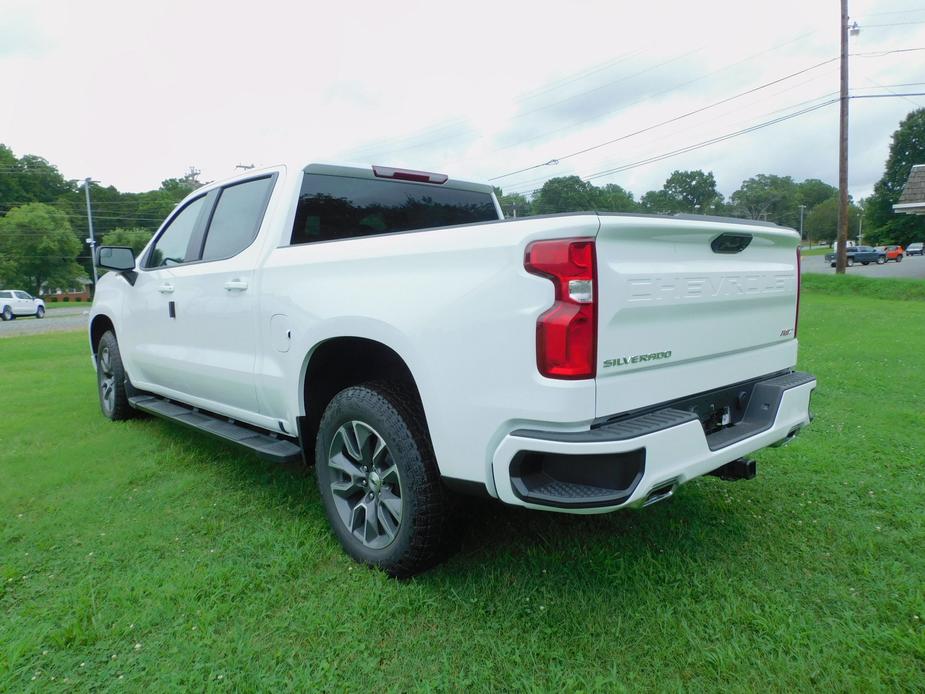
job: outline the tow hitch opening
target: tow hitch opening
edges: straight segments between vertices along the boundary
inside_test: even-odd
[[[732,481],[744,479],[747,480],[753,479],[756,475],[756,460],[745,458],[739,458],[724,465],[709,473],[711,475],[727,481]]]

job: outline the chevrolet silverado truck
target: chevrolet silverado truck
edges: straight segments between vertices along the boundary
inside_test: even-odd
[[[137,258],[128,247],[99,247],[97,261],[104,270],[91,311],[89,337],[103,415],[115,421],[148,412],[226,439],[272,460],[314,462],[319,493],[334,533],[351,557],[397,576],[409,576],[438,562],[459,529],[452,512],[456,493],[482,494],[514,506],[571,513],[600,513],[667,500],[681,484],[708,473],[734,480],[754,477],[753,451],[789,441],[809,422],[813,376],[796,371],[800,278],[797,232],[773,224],[702,216],[673,217],[585,212],[505,220],[490,186],[408,169],[304,164],[266,168],[197,189],[175,209]]]

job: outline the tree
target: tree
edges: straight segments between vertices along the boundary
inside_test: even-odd
[[[799,216],[797,199],[798,187],[790,176],[780,176],[768,174],[760,174],[744,181],[741,187],[732,194],[731,201],[736,212],[749,219],[763,219],[783,225],[792,226],[799,224]]]
[[[869,197],[865,208],[866,238],[872,243],[898,243],[904,245],[921,239],[925,231],[925,216],[896,214],[891,207],[898,201],[913,165],[925,163],[925,109],[919,109],[909,113],[894,132],[883,176],[875,185],[873,194]]]
[[[829,243],[835,240],[837,233],[838,207],[838,201],[837,188],[833,196],[815,205],[804,219],[804,234],[808,240]],[[858,229],[859,209],[854,205],[849,205],[849,215],[848,234],[849,238],[856,238]]]
[[[799,205],[805,205],[804,215],[808,213],[819,204],[838,194],[837,188],[819,179],[806,179],[797,185],[797,200]]]
[[[34,294],[40,294],[43,288],[64,287],[72,285],[83,273],[76,259],[81,247],[72,232],[66,216],[52,206],[41,203],[31,203],[11,209],[0,221],[0,272],[5,285],[27,288]]]
[[[137,257],[147,244],[153,234],[151,230],[139,227],[124,228],[119,227],[104,235],[102,239],[102,245],[123,246],[131,247]]]
[[[503,213],[506,218],[520,217],[529,216],[533,214],[531,201],[527,199],[522,193],[516,193],[505,195],[500,187],[494,186],[494,191],[501,207]]]
[[[547,180],[533,202],[534,211],[538,214],[594,210],[597,206],[599,189],[575,175],[564,177],[558,177]]]
[[[656,191],[649,191],[642,196],[639,205],[642,211],[651,214],[672,214],[677,212],[676,201],[663,189]]]
[[[684,171],[676,170],[669,176],[663,187],[667,199],[677,212],[691,213],[695,212],[706,213],[711,210],[715,201],[722,198],[717,190],[715,178],[712,172],[705,173],[701,170],[690,170]]]
[[[617,184],[606,184],[603,188],[598,189],[596,209],[613,212],[634,212],[638,210],[639,206],[633,197],[633,194]]]

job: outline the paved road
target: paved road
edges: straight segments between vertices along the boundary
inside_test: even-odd
[[[871,277],[899,277],[925,279],[925,256],[904,257],[901,263],[889,262],[884,265],[871,264],[867,266],[858,264],[845,270],[850,274],[856,274]],[[802,270],[806,273],[835,274],[835,270],[826,263],[823,256],[807,256],[802,259]]]
[[[38,319],[31,317],[19,317],[12,321],[0,322],[0,338],[75,330],[84,330],[87,326],[89,311],[88,307],[49,308],[44,319]]]

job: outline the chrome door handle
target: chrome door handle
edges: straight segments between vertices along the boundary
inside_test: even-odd
[[[238,279],[228,280],[230,281],[225,282],[224,287],[227,291],[243,291],[247,289],[248,285],[247,281]]]
[[[159,286],[159,292],[165,294],[174,293],[174,285],[167,283],[165,283]]]

